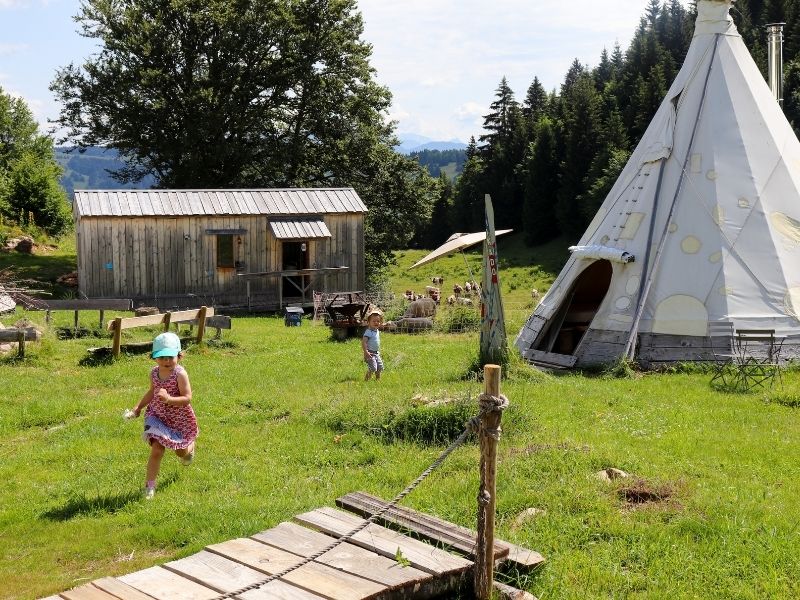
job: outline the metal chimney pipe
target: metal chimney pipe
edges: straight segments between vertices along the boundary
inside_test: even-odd
[[[783,29],[785,23],[773,23],[766,25],[768,33],[768,59],[769,85],[776,99],[781,107],[783,107]]]

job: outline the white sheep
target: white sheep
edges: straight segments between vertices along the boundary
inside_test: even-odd
[[[456,296],[452,295],[450,295],[447,299],[447,304],[452,306],[453,305],[456,303]]]

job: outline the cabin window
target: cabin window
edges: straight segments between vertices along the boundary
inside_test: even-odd
[[[217,268],[234,268],[235,264],[234,255],[234,235],[216,235],[217,264]]]

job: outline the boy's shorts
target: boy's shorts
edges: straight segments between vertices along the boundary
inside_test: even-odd
[[[369,352],[369,359],[365,359],[369,372],[380,372],[384,369],[384,365],[379,353],[377,352]]]

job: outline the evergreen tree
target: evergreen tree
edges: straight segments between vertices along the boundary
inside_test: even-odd
[[[484,229],[484,196],[487,191],[484,181],[485,164],[483,160],[478,154],[467,160],[464,170],[456,185],[452,223],[458,232],[470,232]]]
[[[547,93],[537,77],[536,76],[527,91],[523,109],[523,114],[530,126],[535,126],[539,119],[546,114],[548,107],[548,98]]]
[[[557,198],[559,165],[556,150],[555,131],[551,120],[545,117],[538,124],[535,143],[530,146],[523,168],[524,183],[523,226],[526,243],[530,245],[540,244],[556,237],[561,233],[555,213]]]
[[[452,182],[443,172],[438,179],[438,196],[434,203],[431,217],[429,237],[428,238],[428,247],[433,248],[437,247],[446,241],[453,232],[452,218],[454,189]]]
[[[586,188],[586,175],[598,149],[598,128],[599,98],[590,75],[584,73],[574,84],[565,102],[564,139],[564,158],[561,165],[561,181],[556,208],[556,215],[561,231],[569,235],[579,235],[584,230],[587,223],[579,208],[579,198]]]

